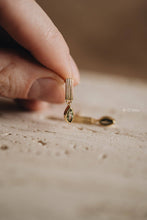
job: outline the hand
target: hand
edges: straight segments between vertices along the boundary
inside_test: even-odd
[[[76,65],[70,55],[68,47],[61,34],[47,15],[34,0],[0,0],[0,27],[1,25],[0,34],[0,96],[6,97],[14,99],[26,100],[22,102],[30,109],[41,109],[43,106],[39,100],[55,103],[59,103],[64,101],[64,80],[68,77],[72,77],[74,81],[74,85],[78,84],[79,80],[79,73]]]

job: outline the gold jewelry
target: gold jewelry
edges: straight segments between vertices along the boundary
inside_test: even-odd
[[[73,98],[73,82],[72,78],[67,78],[65,84],[65,101],[66,99],[67,106],[64,112],[64,117],[67,122],[71,123],[74,117],[74,115],[73,111],[71,107],[71,105]]]
[[[67,106],[64,112],[64,117],[67,122],[71,123],[72,121],[77,123],[92,124],[104,126],[109,126],[113,124],[115,124],[115,120],[109,116],[104,116],[99,119],[96,119],[91,117],[81,116],[77,114],[74,115],[74,113],[71,107],[71,105],[73,98],[73,82],[72,78],[67,78],[65,84],[65,98],[67,105]]]
[[[98,125],[105,126],[109,126],[116,123],[115,122],[115,121],[112,117],[108,116],[104,116],[99,119],[97,119],[90,117],[85,116],[81,116],[77,114],[75,114],[73,120],[73,122],[80,123],[89,124]]]

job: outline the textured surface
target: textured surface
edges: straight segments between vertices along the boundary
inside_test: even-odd
[[[73,107],[74,111],[80,111],[81,114],[98,118],[104,115],[108,115],[112,116],[116,119],[117,123],[114,127],[104,128],[99,126],[76,124],[68,124],[63,121],[63,112],[66,105],[53,105],[49,107],[49,110],[43,113],[35,113],[23,112],[16,108],[15,104],[1,98],[0,107],[0,219],[5,220],[20,220],[60,219],[67,220],[71,219],[82,220],[94,220],[99,219],[103,220],[107,219],[111,220],[143,220],[147,219],[147,130],[146,122],[147,118],[147,104],[146,97],[147,91],[146,82],[135,79],[131,79],[107,77],[100,74],[96,75],[91,73],[91,75],[86,74],[81,76],[81,83],[75,92]]]

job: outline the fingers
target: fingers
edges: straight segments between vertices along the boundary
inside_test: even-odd
[[[0,0],[0,25],[20,44],[25,48],[30,51],[33,56],[41,63],[58,74],[64,79],[68,77],[73,77],[76,85],[79,81],[79,73],[77,68],[75,64],[71,58],[69,54],[69,50],[67,45],[61,34],[43,10],[39,6],[35,1],[27,0]]]
[[[60,103],[64,101],[64,82],[58,75],[51,71],[45,68],[36,62],[30,57],[25,54],[22,54],[22,51],[17,52],[8,50],[1,50],[0,53],[0,96],[8,97],[11,98],[40,100],[49,102],[54,103]]]

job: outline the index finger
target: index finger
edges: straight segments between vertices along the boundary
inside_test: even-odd
[[[58,74],[64,79],[68,77],[72,77],[77,84],[79,80],[79,74],[77,69],[70,56],[68,47],[62,35],[61,34],[47,15],[40,7],[35,1],[29,0],[0,0],[0,25],[20,44],[25,48],[41,63],[48,68],[51,69]]]

